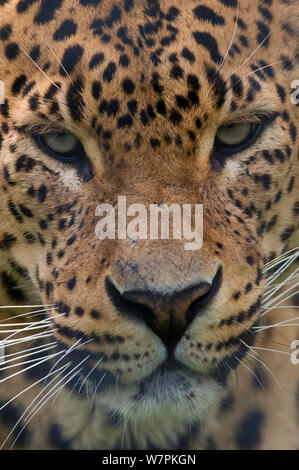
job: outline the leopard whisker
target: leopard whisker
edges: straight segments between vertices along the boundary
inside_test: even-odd
[[[299,248],[297,247],[295,248],[294,248],[285,253],[284,253],[270,261],[271,262],[266,263],[264,267],[264,272],[273,268],[273,265],[276,265],[284,261],[285,258],[295,251],[299,250]]]
[[[239,358],[235,357],[239,363],[245,367],[245,368],[249,370],[252,375],[257,381],[261,387],[262,388],[264,388],[264,384],[260,381],[259,377],[252,371],[252,369],[241,360]]]
[[[271,352],[275,352],[290,356],[292,354],[284,351],[267,348],[265,348],[253,346],[252,345],[252,349],[255,350],[259,350]]]
[[[248,62],[250,61],[250,60],[258,51],[269,38],[271,34],[271,31],[270,33],[265,36],[265,37],[260,43],[257,47],[243,63],[235,70],[234,70],[233,74],[229,77],[227,81],[235,74],[237,74],[240,69]]]
[[[86,358],[81,361],[81,363],[76,366],[69,372],[60,379],[58,383],[48,391],[46,395],[42,397],[32,410],[30,411],[28,416],[25,419],[25,424],[20,431],[16,437],[11,447],[12,448],[21,434],[25,428],[42,407],[52,398],[52,396],[56,394],[60,389],[56,390],[60,383],[67,377],[74,372],[74,370],[78,368],[84,362],[89,358]],[[64,366],[62,366],[61,371],[49,384],[44,386],[40,392],[30,404],[12,430],[10,434],[11,434],[22,419],[28,410],[32,405],[47,388],[70,366],[71,362],[70,362]],[[45,381],[49,375],[48,373],[47,376],[41,380]],[[46,401],[42,401],[50,394]],[[78,371],[74,375],[78,374],[82,369]],[[70,377],[69,381],[73,378],[74,377]],[[56,370],[52,373],[57,372]],[[67,383],[63,385],[65,385],[69,382],[65,382]],[[53,394],[51,392],[54,390]],[[41,402],[43,404],[40,406]]]
[[[68,72],[59,58],[53,49],[48,45],[47,46],[48,48],[57,61],[68,78],[71,84],[73,85],[73,82]]]
[[[239,20],[239,6],[240,8],[239,1],[238,0],[237,11],[235,20],[235,24],[233,33],[232,38],[230,42],[229,46],[218,69],[218,73],[221,70],[231,50],[236,34],[238,26]]]
[[[44,344],[31,348],[25,349],[27,350],[23,350],[13,353],[7,354],[6,353],[5,358],[14,357],[20,356],[21,354],[25,355],[20,357],[26,357],[27,353],[29,354],[34,352],[35,351],[36,353],[46,347],[52,346],[57,344],[57,342],[51,342],[53,343]]]
[[[295,283],[297,284],[294,286],[289,287],[288,289],[276,297],[268,302],[263,308],[270,308],[267,306],[272,306],[272,309],[274,309],[282,303],[285,302],[291,298],[292,298],[298,294],[299,292],[299,290],[297,290],[294,292],[293,292],[285,298],[284,296],[290,292],[299,285],[299,283]],[[280,300],[278,303],[276,302],[279,300]]]
[[[53,308],[49,308],[51,309],[44,309],[30,312],[21,314],[19,315],[12,316],[2,320],[1,318],[0,328],[1,327],[1,323],[4,322],[11,320],[15,318],[26,317],[28,316],[28,319],[37,316],[39,316],[45,313],[53,310]]]
[[[105,372],[99,381],[96,387],[95,388],[92,398],[90,401],[90,410],[92,409],[97,393],[100,386],[106,375],[106,374]]]
[[[40,349],[34,352],[33,352],[12,358],[7,360],[7,356],[6,355],[5,360],[4,364],[6,364],[22,359],[27,358],[34,355],[42,353],[54,348],[56,345],[55,343],[53,346],[49,346],[44,348],[45,349]],[[0,371],[4,370],[7,367],[0,366]],[[15,364],[14,366],[25,364],[26,363],[17,363],[19,364]],[[35,358],[35,360],[41,359],[39,358]],[[21,354],[23,351],[19,353]]]
[[[25,389],[20,392],[8,401],[2,406],[0,408],[0,412],[7,406],[22,395],[37,385],[45,379],[43,378],[42,378],[37,381],[29,386]],[[61,367],[61,368],[51,373],[53,374],[50,375],[53,375],[66,367],[64,366]]]
[[[12,429],[11,430],[2,444],[0,448],[1,449],[3,448],[7,441],[10,437],[27,412],[31,406],[38,398],[43,391],[44,389],[39,392],[39,393],[35,398],[28,406]],[[58,371],[52,372],[56,374],[57,374],[51,381],[48,385],[49,386],[60,376],[64,369],[65,369],[69,366],[67,365],[62,366]],[[29,388],[19,393],[20,394],[14,397],[14,399],[18,397],[18,396],[36,385],[43,380],[45,379],[43,378],[37,382],[28,387]],[[5,404],[0,410],[0,411],[12,401],[11,399],[10,401]],[[59,372],[58,374],[56,373]]]
[[[254,328],[259,330],[260,331],[264,331],[275,327],[286,326],[291,326],[289,322],[294,321],[298,319],[299,319],[299,317],[293,317],[295,318],[285,320],[281,322],[271,325],[262,326],[258,327],[254,327]]]
[[[58,365],[61,360],[62,360],[69,354],[74,350],[79,348],[80,347],[93,341],[93,339],[88,340],[82,343],[81,344],[82,339],[78,339],[73,345],[72,344],[69,348],[62,351],[63,355],[62,357],[58,359],[58,360],[53,366],[50,370],[50,372]]]
[[[50,319],[48,318],[39,320],[38,322],[34,322],[28,323],[28,326],[23,329],[19,330],[17,330],[10,335],[6,338],[5,338],[4,342],[8,341],[8,340],[16,335],[21,332],[24,333],[24,332],[33,330],[39,328],[32,327],[34,324],[34,326],[38,326],[42,328],[47,328],[51,326],[52,322],[51,322],[53,318],[58,318],[56,317],[64,316],[64,313],[60,314],[58,314],[53,317]]]
[[[271,375],[279,386],[282,391],[283,389],[283,388],[276,377],[272,370],[260,359],[255,356],[254,356],[248,352],[247,351],[247,355],[253,358],[258,362],[262,364],[265,368]],[[242,340],[239,341],[242,343],[255,354],[258,354],[259,357],[261,357],[260,354],[256,353],[252,347],[248,345]]]
[[[83,387],[84,383],[86,383],[88,379],[92,373],[102,361],[103,359],[102,357],[94,366],[89,372],[86,376],[81,385],[79,389],[79,393],[80,393]]]
[[[63,384],[56,393],[57,393],[56,396],[55,395],[52,403],[51,406],[55,406],[54,405],[58,397],[62,391],[63,389],[72,379],[80,374],[83,369],[83,367],[77,371],[70,377],[68,381]],[[90,356],[89,356],[85,358],[84,361],[89,359]],[[72,372],[76,369],[74,368],[71,372]],[[80,366],[83,361],[78,365]],[[65,377],[64,378],[65,380]]]
[[[22,46],[20,46],[20,48],[23,52],[34,65],[50,82],[53,86],[59,90],[60,90],[60,87],[55,83],[51,80],[51,79],[42,69],[30,56]]]
[[[5,341],[7,340],[2,340],[2,346],[3,344],[5,348],[12,346],[20,345],[21,344],[25,342],[31,341],[31,342],[36,340],[38,339],[42,339],[50,337],[53,338],[53,332],[58,331],[57,329],[52,329],[51,333],[47,332],[48,331],[39,333],[15,340],[11,340]]]
[[[0,309],[8,309],[25,308],[31,308],[48,307],[54,307],[55,304],[38,304],[36,305],[21,305],[23,306],[18,305],[2,306],[0,306]]]
[[[50,355],[38,362],[37,363],[30,366],[15,373],[11,375],[0,380],[0,383],[2,383],[15,377],[41,364],[55,357],[60,354],[61,354],[61,352],[57,352],[57,353]]]

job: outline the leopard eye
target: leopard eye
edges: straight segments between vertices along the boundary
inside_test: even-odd
[[[34,134],[33,138],[38,148],[48,156],[69,167],[72,167],[76,169],[80,177],[83,181],[89,181],[93,176],[93,171],[91,163],[80,140],[76,136],[71,133],[58,131],[44,134]]]
[[[49,133],[40,136],[41,139],[45,146],[46,146],[52,151],[62,155],[69,154],[77,148],[79,141],[73,134],[69,133]]]
[[[222,126],[218,130],[216,137],[216,146],[221,149],[234,149],[239,148],[247,144],[251,139],[254,135],[258,127],[258,125],[250,123],[234,123]]]
[[[74,165],[82,163],[84,159],[87,159],[87,157],[83,146],[80,141],[76,136],[71,133],[58,131],[44,134],[35,134],[34,139],[39,148],[43,151],[49,156],[55,159],[67,164]]]

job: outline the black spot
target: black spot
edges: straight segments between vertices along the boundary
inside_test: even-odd
[[[58,313],[65,315],[66,317],[69,316],[70,310],[71,310],[70,307],[61,301],[57,302],[56,301],[55,307]]]
[[[120,22],[120,21],[122,17],[122,13],[119,7],[115,5],[116,6],[113,6],[110,13],[105,22],[108,27],[108,28],[112,28],[112,27],[116,22]]]
[[[40,0],[20,0],[17,5],[17,9],[16,7],[18,13],[24,13],[28,10],[30,6]]]
[[[31,210],[25,206],[21,204],[19,206],[22,213],[27,217],[32,218],[33,216],[33,214]]]
[[[103,80],[109,83],[111,82],[113,78],[116,71],[116,65],[114,62],[110,62],[106,68],[103,74]]]
[[[102,88],[101,83],[97,81],[94,81],[92,87],[92,96],[97,100],[99,100],[100,94],[101,96]]]
[[[173,110],[170,115],[169,117],[171,121],[175,126],[179,125],[182,121],[182,116],[178,111],[174,110]]]
[[[214,12],[211,8],[204,6],[197,6],[193,11],[194,14],[197,19],[201,21],[211,22],[214,26],[219,25],[224,25],[225,21],[224,17],[220,16]]]
[[[51,21],[54,17],[56,10],[60,8],[63,2],[63,0],[51,0],[51,3],[47,0],[42,0],[41,3],[40,8],[37,14],[34,19],[35,24],[45,24]]]
[[[238,4],[238,0],[219,0],[222,4],[228,7],[235,8],[237,8]]]
[[[54,423],[50,426],[49,433],[49,438],[50,442],[56,450],[71,450],[72,448],[71,441],[65,438],[63,435],[61,427],[56,423]]]
[[[31,435],[27,427],[24,422],[20,419],[24,411],[20,409],[20,408],[13,404],[4,402],[0,402],[1,413],[0,416],[0,421],[6,426],[12,427],[16,426],[13,432],[13,438],[16,439],[17,437],[17,444],[22,445],[28,444],[28,442],[30,439]],[[21,421],[18,423],[19,419]]]
[[[5,271],[4,270],[1,274],[1,281],[9,296],[17,301],[23,301],[23,303],[26,299],[26,296],[22,290],[17,284],[16,280],[10,275]]]
[[[222,62],[223,58],[220,54],[218,47],[217,41],[215,39],[212,35],[206,32],[202,32],[196,31],[198,32],[193,32],[193,36],[198,44],[202,46],[207,50],[209,51],[211,58],[214,62],[218,64]]]
[[[68,19],[64,21],[63,21],[59,28],[54,32],[53,39],[56,41],[61,41],[72,36],[76,34],[77,30],[77,25],[73,20],[69,19]]]
[[[240,423],[238,431],[236,435],[236,443],[240,449],[254,449],[260,444],[261,440],[261,435],[262,427],[265,421],[265,415],[261,410],[257,409],[248,413],[248,415],[244,417],[241,423]]]
[[[30,97],[29,102],[29,104],[30,110],[35,111],[38,109],[39,105],[39,97],[38,93],[35,93],[34,95]]]
[[[177,80],[178,80],[184,76],[184,72],[182,68],[177,65],[175,66],[173,66],[170,73],[171,77]]]
[[[101,316],[100,312],[94,309],[92,311],[91,309],[90,316],[95,319],[101,318],[99,317]]]
[[[256,22],[258,29],[257,41],[259,45],[262,45],[262,47],[267,47],[269,44],[269,37],[270,31],[269,27],[262,22]]]
[[[183,47],[182,54],[181,52],[182,56],[183,57],[191,63],[194,63],[195,61],[195,57],[193,53],[186,47],[184,49]]]
[[[290,127],[290,134],[293,142],[295,143],[297,136],[297,129],[295,125],[293,124],[291,124]]]
[[[102,53],[97,53],[95,54],[94,54],[90,61],[89,66],[89,67],[91,70],[99,65],[103,63],[104,59],[104,54]]]
[[[282,103],[284,103],[286,99],[286,93],[284,89],[281,85],[277,84],[276,87],[278,94]]]
[[[66,243],[68,245],[66,246],[71,246],[76,240],[76,236],[73,236],[69,238]]]
[[[76,277],[71,278],[73,279],[68,280],[67,284],[67,288],[70,290],[73,290],[75,287],[77,282]]]
[[[200,84],[197,76],[192,74],[189,74],[187,78],[187,82],[188,86],[194,90],[198,91],[200,88]]]
[[[132,11],[130,10],[132,9],[134,5],[134,1],[132,0],[124,0],[124,7],[126,12]]]
[[[33,62],[37,62],[40,56],[40,47],[41,46],[37,45],[33,47],[30,52],[29,55]]]
[[[119,63],[122,67],[127,68],[129,66],[130,62],[130,61],[129,57],[125,54],[120,56]]]
[[[293,188],[294,188],[295,178],[293,177],[291,177],[287,190],[288,193],[292,192]]]
[[[287,240],[292,236],[296,229],[297,228],[293,225],[286,228],[283,232],[280,237],[281,241],[283,241],[283,242]]]
[[[232,86],[233,93],[239,98],[242,97],[243,93],[243,86],[242,79],[238,76],[235,74],[233,74],[231,78]]]
[[[81,307],[79,306],[75,308],[75,314],[79,316],[80,317],[82,317],[84,314],[84,309]]]
[[[132,80],[128,78],[127,78],[123,80],[122,85],[123,91],[128,95],[132,94],[134,92],[135,88],[135,86]]]
[[[293,65],[292,62],[289,57],[285,56],[286,55],[281,55],[280,58],[282,62],[282,68],[285,70],[289,71],[293,69]]]
[[[213,88],[214,95],[216,100],[216,107],[219,108],[224,104],[227,91],[226,87],[226,83],[222,77],[216,69],[216,68],[212,67],[207,64],[205,66],[207,77],[207,78],[209,82]]]
[[[160,147],[161,143],[160,143],[159,139],[151,138],[150,141],[150,143],[153,149],[155,150],[156,148]]]
[[[9,211],[11,212],[14,217],[19,223],[23,223],[24,221],[23,217],[21,215],[16,208],[16,207],[13,201],[9,201],[8,204]]]
[[[127,114],[119,118],[118,121],[117,125],[119,129],[122,128],[127,127],[131,127],[133,123],[133,119],[132,119],[131,115]]]
[[[176,100],[177,104],[180,109],[186,110],[190,109],[190,104],[188,100],[184,97],[179,95],[176,95]]]
[[[19,56],[20,50],[18,44],[14,42],[12,42],[7,45],[5,49],[5,54],[8,60],[13,60]]]
[[[10,24],[7,24],[0,28],[0,40],[4,41],[9,39],[10,36],[12,32],[12,28],[11,28]]]
[[[37,194],[38,201],[41,203],[45,202],[47,195],[47,187],[45,185],[41,185],[38,189]]]
[[[74,120],[75,121],[80,122],[83,118],[83,110],[85,106],[82,96],[83,85],[82,81],[79,77],[77,80],[72,83],[69,87],[67,94],[67,103],[70,110],[71,115]]]
[[[75,46],[71,46],[65,50],[62,60],[60,70],[60,75],[65,76],[72,73],[74,70],[76,66],[80,61],[82,57],[84,52],[83,48],[79,45],[73,45]]]
[[[138,106],[138,104],[136,100],[132,100],[128,102],[128,108],[130,112],[132,115],[133,117],[136,114]]]
[[[17,240],[14,235],[7,233],[5,233],[3,237],[0,241],[0,250],[8,250],[15,244]]]
[[[159,100],[156,105],[157,112],[160,114],[165,115],[166,115],[167,112],[166,107],[164,100]]]

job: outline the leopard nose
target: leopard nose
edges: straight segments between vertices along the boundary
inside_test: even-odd
[[[213,299],[220,287],[222,276],[222,269],[219,268],[212,282],[204,281],[174,289],[159,287],[148,289],[128,289],[120,293],[120,292],[110,278],[106,278],[106,289],[111,300],[117,309],[127,315],[136,320],[145,322],[164,342],[167,346],[172,345],[177,343],[195,317],[199,315],[203,307]]]
[[[200,306],[202,300],[205,299],[211,290],[211,284],[208,282],[199,282],[198,284],[189,286],[182,289],[173,290],[161,289],[158,288],[149,290],[128,290],[122,293],[125,300],[133,302],[144,306],[154,312],[168,313],[174,315],[184,315],[195,301]]]

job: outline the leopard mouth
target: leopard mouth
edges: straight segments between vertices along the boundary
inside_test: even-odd
[[[144,410],[152,415],[162,412],[169,415],[179,416],[184,409],[188,410],[189,414],[193,415],[192,407],[196,402],[196,409],[215,395],[215,390],[219,391],[222,387],[215,377],[197,372],[185,366],[172,357],[169,357],[144,378],[125,384],[120,382],[117,376],[106,369],[99,369],[89,364],[78,370],[71,380],[66,379],[66,387],[81,399],[86,400],[93,396],[93,402],[103,404],[118,410],[124,414],[129,403],[134,403],[135,415],[143,417]],[[75,351],[64,358],[59,367],[71,360],[74,365],[82,362]],[[197,417],[203,413],[194,412]]]
[[[142,395],[157,399],[165,398],[168,400],[171,398],[175,400],[176,398],[178,389],[186,391],[186,398],[192,398],[192,394],[189,394],[188,389],[188,381],[191,380],[199,386],[203,382],[204,376],[189,369],[172,358],[168,358],[146,378],[139,384],[138,383],[140,391],[135,398],[137,399],[143,396]]]
[[[198,392],[208,383],[213,387],[224,388],[230,374],[240,363],[254,342],[255,336],[253,327],[234,340],[236,346],[231,356],[226,356],[209,372],[199,371],[186,365],[177,358],[173,353],[169,353],[156,367],[149,363],[144,365],[143,369],[148,368],[149,372],[138,376],[138,370],[132,380],[125,382],[121,379],[117,369],[110,370],[106,365],[100,353],[90,358],[90,351],[80,350],[71,347],[65,354],[66,346],[63,342],[57,341],[57,349],[63,353],[62,357],[59,361],[59,367],[72,363],[65,370],[69,378],[70,370],[74,370],[73,377],[67,379],[65,386],[82,398],[86,397],[86,390],[91,389],[93,395],[100,400],[104,397],[113,395],[118,396],[122,394],[137,402],[149,401],[158,404],[163,402],[173,405],[183,401],[191,401]]]

